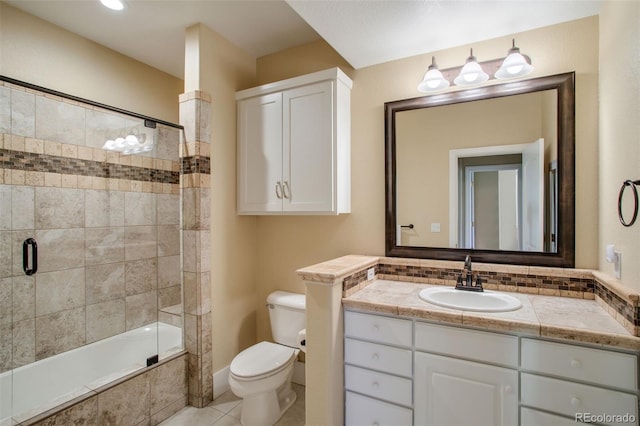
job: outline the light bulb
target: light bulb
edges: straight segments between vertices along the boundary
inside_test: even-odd
[[[100,0],[101,3],[106,7],[112,10],[116,10],[119,11],[124,9],[124,4],[122,1],[118,0]]]

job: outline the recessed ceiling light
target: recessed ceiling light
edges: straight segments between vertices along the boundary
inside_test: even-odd
[[[100,0],[101,3],[106,7],[110,9],[119,11],[124,9],[124,2],[121,0]]]

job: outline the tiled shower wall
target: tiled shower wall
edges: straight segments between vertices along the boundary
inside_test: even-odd
[[[0,373],[158,320],[160,309],[181,303],[179,148],[181,129],[160,124],[154,129],[143,127],[143,120],[4,82],[0,82]],[[154,151],[141,155],[125,155],[100,149],[106,140],[128,133],[133,128],[155,139]],[[31,236],[37,241],[39,262],[37,274],[28,277],[22,270],[22,242]]]

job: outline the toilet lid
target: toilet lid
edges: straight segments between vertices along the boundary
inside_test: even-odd
[[[248,348],[237,355],[233,360],[230,366],[230,372],[236,376],[246,378],[264,375],[280,369],[287,364],[295,353],[295,349],[290,347],[269,342],[263,341]]]

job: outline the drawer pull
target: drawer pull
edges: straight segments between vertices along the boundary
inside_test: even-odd
[[[379,355],[378,353],[374,353],[372,356],[372,359],[376,361],[379,359]]]
[[[576,397],[572,397],[570,401],[571,405],[575,407],[576,407],[581,405],[581,401],[580,399]]]
[[[571,367],[576,368],[580,367],[582,364],[580,360],[573,358],[570,362]]]
[[[379,384],[377,381],[372,383],[372,387],[375,389],[378,389],[379,388]]]

